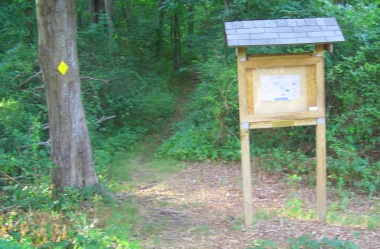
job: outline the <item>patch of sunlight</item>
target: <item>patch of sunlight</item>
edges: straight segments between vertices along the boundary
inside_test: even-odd
[[[156,191],[158,192],[167,190],[168,186],[167,183],[161,182],[159,183],[158,183],[152,186],[151,189],[151,190]]]
[[[356,213],[348,210],[349,202],[348,198],[344,198],[336,202],[332,202],[328,207],[327,212],[327,223],[339,225],[349,226],[353,226],[367,229],[371,230],[375,230],[380,227],[380,210],[377,212],[374,210],[364,213]]]
[[[338,225],[351,226],[358,227],[371,230],[375,230],[380,227],[380,214],[355,214],[347,212],[343,212],[329,211],[327,214],[327,223],[332,224]]]
[[[317,215],[316,210],[309,209],[304,207],[306,205],[299,199],[294,197],[294,198],[287,200],[281,212],[282,216],[289,218],[304,220],[311,220],[316,219]]]
[[[175,173],[180,171],[184,169],[187,165],[187,163],[185,162],[179,162],[178,160],[172,159],[157,158],[153,158],[150,162],[146,164],[147,167],[151,169],[156,170],[159,172],[164,173]]]
[[[263,208],[260,208],[254,213],[253,218],[253,222],[254,224],[260,221],[272,219],[276,214],[275,212],[272,212]]]
[[[194,235],[210,235],[214,233],[215,231],[210,227],[206,225],[200,225],[196,227],[191,229],[190,230],[189,232]]]

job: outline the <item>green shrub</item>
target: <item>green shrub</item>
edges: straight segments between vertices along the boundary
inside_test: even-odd
[[[215,159],[220,158],[230,160],[235,160],[239,158],[239,140],[237,132],[239,126],[237,104],[237,89],[236,68],[233,56],[227,57],[221,55],[217,55],[207,62],[198,64],[199,76],[200,84],[193,94],[187,110],[187,115],[184,120],[179,122],[173,126],[174,134],[158,149],[158,155],[169,155],[180,159],[197,160],[203,160],[207,158]]]
[[[292,3],[282,2],[273,9],[260,5],[266,12],[247,13],[243,11],[250,4],[242,3],[234,4],[226,15],[230,19],[257,19],[258,14],[264,16],[260,19],[277,18],[328,16],[336,17],[346,38],[346,42],[334,45],[334,54],[326,54],[326,83],[327,121],[328,173],[330,181],[340,187],[354,187],[358,190],[372,194],[380,189],[378,169],[380,154],[380,111],[379,93],[380,71],[379,43],[380,31],[378,24],[380,20],[380,10],[376,3],[354,1],[350,4],[339,5],[324,1],[306,1],[301,4],[297,2]],[[185,159],[202,160],[206,158],[239,159],[239,128],[235,54],[225,55],[216,52],[207,59],[198,62],[198,67],[200,84],[192,97],[186,118],[174,126],[175,134],[161,146],[158,153]],[[315,157],[315,127],[292,127],[290,128],[253,130],[251,138],[251,147],[252,155],[259,159],[262,166],[270,170],[282,171],[299,177],[314,171],[309,158]],[[254,53],[293,52],[299,52],[309,48],[265,48],[252,49]],[[306,7],[306,12],[294,11]]]
[[[379,48],[380,29],[377,24],[380,20],[380,11],[375,4],[368,4],[358,3],[354,5],[339,6],[333,5],[327,10],[331,15],[336,16],[346,38],[346,42],[337,45],[336,49],[326,62],[326,87],[328,110],[327,134],[328,156],[328,175],[331,182],[337,184],[338,188],[353,187],[358,190],[363,190],[370,194],[374,193],[380,189],[379,175],[380,145],[380,114],[379,110],[380,106],[379,98],[380,94],[379,81],[380,83]]]
[[[121,205],[122,210],[118,210],[118,206],[113,204],[110,198],[99,194],[101,191],[95,187],[79,190],[72,188],[67,188],[65,192],[53,198],[54,193],[45,183],[38,186],[36,184],[22,186],[18,185],[1,187],[0,203],[4,203],[4,208],[8,207],[8,210],[3,209],[0,219],[0,248],[98,248],[141,248],[137,242],[131,240],[130,233],[130,224],[135,221],[131,218],[136,216],[136,209],[130,203],[126,202]]]
[[[47,148],[38,144],[46,139],[46,135],[37,115],[29,112],[28,109],[23,102],[12,99],[5,100],[3,99],[0,103],[0,152],[1,150],[0,160],[1,170],[6,174],[10,176],[17,176],[22,173],[24,176],[35,179],[45,175],[48,173],[49,163]]]

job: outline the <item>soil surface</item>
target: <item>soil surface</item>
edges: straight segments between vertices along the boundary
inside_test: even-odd
[[[319,223],[316,218],[316,190],[303,183],[290,180],[280,173],[268,173],[256,167],[252,172],[252,190],[254,217],[253,226],[247,229],[244,225],[243,194],[241,164],[236,162],[220,162],[178,163],[173,170],[162,172],[156,167],[151,159],[156,147],[172,134],[171,125],[184,117],[184,105],[189,101],[189,93],[195,89],[196,83],[184,84],[182,98],[177,101],[175,115],[166,128],[145,146],[145,154],[130,162],[136,170],[131,180],[135,186],[128,194],[140,211],[140,224],[132,229],[136,231],[135,238],[144,249],[192,249],[214,249],[286,248],[319,248],[303,245],[296,246],[296,241],[301,242],[300,236],[308,241],[316,240],[320,242],[327,238],[331,240],[335,238],[342,242],[351,241],[359,247],[339,247],[347,248],[380,249],[380,199],[374,197],[370,199],[365,196],[351,195],[328,191],[327,225]],[[320,248],[339,248],[324,246]]]
[[[291,244],[288,240],[292,238],[297,239],[303,236],[312,240],[322,241],[324,237],[353,242],[360,248],[376,249],[380,247],[380,229],[378,224],[373,224],[368,230],[368,223],[362,222],[371,218],[370,214],[379,217],[380,209],[379,200],[354,195],[347,200],[337,199],[338,193],[329,193],[328,224],[321,224],[317,222],[315,212],[316,195],[315,190],[299,183],[284,180],[284,175],[258,171],[252,173],[253,185],[253,193],[254,225],[250,228],[244,228],[244,217],[241,172],[240,163],[206,162],[200,163],[188,163],[182,170],[159,177],[151,177],[149,170],[141,171],[135,175],[133,181],[138,184],[131,197],[139,208],[142,219],[140,225],[135,228],[137,232],[136,238],[143,248],[163,248],[167,249],[194,248],[200,249],[205,248],[254,248],[266,241],[267,247],[260,248],[291,248]],[[352,222],[352,217],[360,217]],[[336,247],[320,247],[324,248],[338,248]]]

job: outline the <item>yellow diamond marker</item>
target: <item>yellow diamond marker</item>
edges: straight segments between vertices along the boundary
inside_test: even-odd
[[[61,61],[57,69],[58,69],[59,72],[63,75],[65,75],[69,67],[67,65],[64,61]]]

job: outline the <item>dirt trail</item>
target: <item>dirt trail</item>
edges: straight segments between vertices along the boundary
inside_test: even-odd
[[[365,218],[370,219],[374,215],[380,222],[380,200],[369,200],[364,197],[356,197],[343,205],[331,192],[328,200],[330,205],[328,209],[328,216],[335,217],[325,226],[316,221],[315,208],[316,198],[315,191],[303,185],[289,181],[284,181],[284,175],[264,172],[255,169],[252,176],[253,182],[253,194],[254,224],[252,228],[246,229],[243,224],[244,219],[241,172],[240,163],[211,162],[191,163],[180,163],[173,167],[172,162],[159,161],[160,166],[154,166],[157,162],[152,158],[153,152],[160,143],[170,135],[171,131],[170,124],[179,121],[184,115],[184,105],[188,100],[188,94],[193,91],[196,85],[193,81],[183,86],[181,97],[177,99],[176,113],[161,133],[144,146],[146,153],[138,156],[131,164],[136,169],[131,181],[136,187],[129,194],[135,204],[139,207],[141,220],[140,224],[133,229],[137,232],[135,236],[144,249],[179,249],[183,248],[212,249],[237,249],[254,248],[266,240],[264,248],[291,248],[288,239],[306,236],[309,240],[316,239],[321,241],[323,237],[337,238],[341,241],[348,240],[357,244],[359,248],[370,249],[380,248],[380,224],[372,224],[371,230],[361,227]],[[350,221],[350,216],[364,218]],[[179,167],[182,170],[172,170]],[[168,167],[168,171],[161,170]]]
[[[283,180],[281,175],[262,172],[254,176],[253,199],[255,215],[253,228],[245,229],[243,225],[242,192],[241,174],[240,165],[235,163],[228,164],[220,163],[203,162],[190,164],[184,169],[179,172],[167,175],[159,180],[149,182],[149,175],[144,178],[141,174],[134,180],[142,184],[132,194],[136,204],[140,209],[140,214],[143,218],[141,224],[136,228],[139,232],[138,239],[143,248],[199,248],[253,248],[261,241],[268,239],[277,245],[264,248],[289,248],[288,238],[298,238],[304,235],[320,240],[324,237],[337,238],[342,241],[348,240],[357,244],[361,248],[375,249],[380,247],[380,229],[370,230],[359,227],[360,224],[350,225],[319,224],[315,218],[308,217],[309,213],[313,214],[315,199],[315,190],[301,186],[296,186]],[[359,198],[352,202],[342,214],[346,216],[351,213],[357,215],[380,211],[379,202],[371,201],[364,202]],[[141,182],[141,178],[148,181]],[[329,201],[334,198],[330,196]]]

